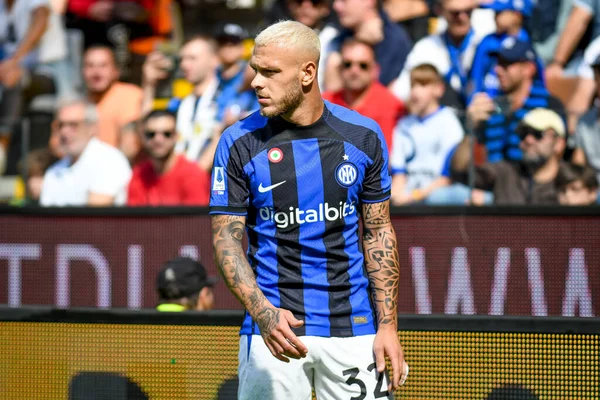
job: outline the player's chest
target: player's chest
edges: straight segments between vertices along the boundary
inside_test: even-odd
[[[258,156],[253,159],[248,172],[251,203],[258,208],[266,206],[282,209],[310,203],[317,203],[343,204],[349,201],[357,200],[362,187],[368,160],[364,154],[353,146],[345,142],[314,139],[306,139],[268,145]]]

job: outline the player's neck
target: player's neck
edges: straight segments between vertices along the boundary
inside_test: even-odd
[[[297,108],[290,112],[282,115],[282,118],[287,121],[296,125],[304,126],[311,125],[321,118],[324,108],[324,103],[320,94],[318,91],[312,91]]]
[[[177,160],[178,155],[173,150],[168,157],[164,159],[157,159],[153,158],[151,161],[153,167],[157,175],[163,175],[171,170],[174,166]]]
[[[198,97],[202,96],[207,88],[208,87],[213,83],[216,78],[216,74],[212,73],[205,77],[206,78],[200,82],[196,83],[193,90],[194,95]]]
[[[363,101],[364,101],[366,97],[368,92],[372,85],[372,83],[365,88],[361,90],[343,90],[343,98],[346,103],[349,107],[349,108],[354,109],[361,105]]]

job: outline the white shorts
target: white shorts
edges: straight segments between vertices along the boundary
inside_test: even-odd
[[[298,360],[290,359],[290,363],[285,363],[273,357],[260,335],[241,335],[240,342],[238,375],[239,379],[238,400],[311,400],[313,388],[318,400],[339,400],[393,399],[393,394],[387,391],[389,380],[387,373],[377,374],[373,350],[374,334],[347,338],[306,336],[298,337],[308,347],[308,355],[303,359]]]

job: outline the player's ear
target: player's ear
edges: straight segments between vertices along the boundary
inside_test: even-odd
[[[310,61],[303,64],[300,75],[301,83],[304,87],[311,85],[315,80],[317,76],[317,66],[314,61]]]

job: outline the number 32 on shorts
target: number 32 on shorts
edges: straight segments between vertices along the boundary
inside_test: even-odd
[[[362,400],[366,398],[367,393],[367,389],[365,383],[358,377],[359,373],[359,368],[352,368],[342,371],[343,376],[349,376],[345,382],[349,385],[358,385],[360,389],[360,395],[351,398],[350,400]],[[374,398],[386,398],[390,395],[387,390],[382,390],[385,373],[380,373],[378,377],[374,392]],[[376,368],[376,364],[373,363],[368,366],[367,370],[370,372]]]

